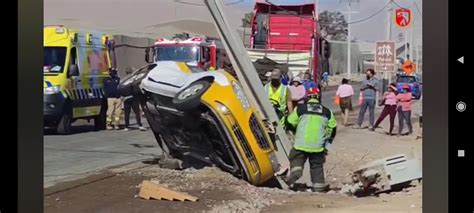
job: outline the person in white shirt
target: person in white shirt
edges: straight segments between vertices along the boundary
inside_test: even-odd
[[[344,118],[343,125],[347,127],[347,123],[349,115],[349,111],[352,111],[352,97],[354,94],[353,87],[349,84],[349,80],[344,78],[342,80],[342,85],[339,86],[336,93],[336,96],[339,96],[339,103],[341,111],[343,115],[343,120]]]

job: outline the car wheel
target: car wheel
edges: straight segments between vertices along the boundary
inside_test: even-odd
[[[71,133],[72,114],[73,113],[68,112],[65,112],[62,117],[56,129],[57,133],[61,135],[67,135]]]
[[[200,99],[203,93],[210,87],[211,83],[208,81],[204,80],[200,80],[193,83],[184,89],[179,92],[173,99],[173,103],[177,109],[182,111],[186,111],[194,109],[200,105],[201,104],[201,100]]]

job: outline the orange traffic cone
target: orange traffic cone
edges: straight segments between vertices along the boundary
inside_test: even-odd
[[[363,98],[363,94],[364,93],[360,92],[358,101],[358,105],[361,106],[362,104]]]

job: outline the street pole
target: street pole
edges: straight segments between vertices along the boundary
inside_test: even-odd
[[[418,72],[418,59],[419,61],[418,54],[418,49],[419,51],[418,42],[416,38],[415,40],[415,46],[414,44],[415,49],[414,50],[415,54],[413,58],[414,63],[415,63],[415,67],[416,67],[415,73]],[[416,61],[415,61],[415,57],[416,57]]]
[[[358,1],[356,0],[348,0],[348,12],[342,12],[344,13],[348,13],[348,27],[347,32],[348,30],[347,45],[347,79],[350,80],[351,78],[351,42],[352,44],[351,37],[351,27],[352,17],[352,13],[358,13],[358,11],[352,11],[352,1]]]
[[[405,62],[408,58],[408,47],[407,49],[408,43],[408,29],[405,29],[405,47],[404,51],[405,55]]]
[[[316,20],[319,21],[319,10],[320,12],[319,5],[319,0],[315,0],[316,12]]]
[[[414,32],[414,22],[411,27],[410,25],[410,46],[409,51],[410,49],[409,53],[410,53],[409,55],[412,61],[414,60],[413,57],[413,50],[414,44],[413,46],[414,42],[413,40]]]
[[[349,0],[348,5],[349,9],[348,20],[348,28],[347,49],[347,79],[351,80],[351,20],[352,22],[351,15],[352,14],[351,7],[351,3]]]
[[[386,24],[386,41],[390,41],[391,39],[391,27],[392,21],[391,23],[392,11],[392,3],[391,5],[392,0],[388,0],[390,1],[390,3],[387,7]],[[390,73],[396,70],[389,70],[385,72],[384,73],[384,82],[388,80],[388,84],[392,83],[391,82],[391,77]],[[385,91],[386,87],[386,85],[384,85],[383,91]],[[394,49],[394,54],[396,54],[396,52]],[[394,67],[395,69],[397,68],[395,67]]]

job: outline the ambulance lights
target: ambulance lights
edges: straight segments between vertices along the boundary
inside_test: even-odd
[[[65,31],[66,30],[62,27],[58,28],[54,31],[58,34],[63,34]]]

